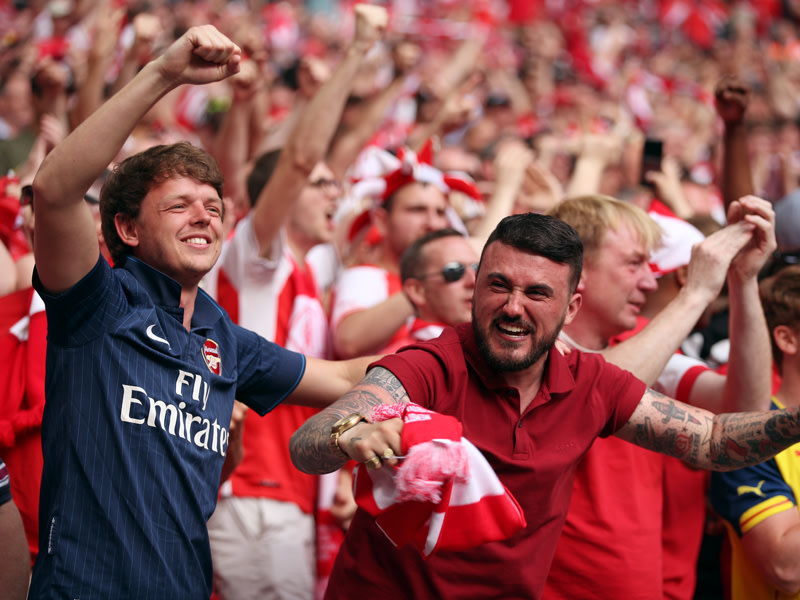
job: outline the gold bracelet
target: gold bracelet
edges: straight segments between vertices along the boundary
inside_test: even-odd
[[[329,441],[329,446],[333,453],[347,459],[352,458],[340,448],[338,441],[340,436],[345,432],[362,422],[368,422],[367,418],[363,415],[359,413],[353,413],[335,422],[332,426]]]

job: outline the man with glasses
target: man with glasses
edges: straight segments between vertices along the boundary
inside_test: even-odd
[[[478,258],[471,241],[456,229],[446,228],[425,235],[410,245],[401,258],[400,273],[404,292],[414,307],[416,317],[410,328],[410,335],[416,340],[432,339],[438,336],[446,326],[454,326],[471,320],[472,301]]]
[[[286,348],[319,358],[330,358],[328,321],[319,290],[319,279],[307,257],[313,246],[333,240],[334,216],[340,191],[335,175],[324,161],[362,60],[378,37],[387,14],[381,7],[357,8],[355,36],[341,63],[303,109],[283,148],[257,157],[245,185],[253,209],[237,225],[232,237],[223,248],[215,278],[207,279],[206,287],[237,323]],[[209,521],[209,528],[216,590],[224,600],[254,597],[296,599],[313,598],[315,582],[315,510],[319,478],[294,470],[288,452],[288,437],[316,411],[305,406],[283,405],[263,417],[248,410],[244,418],[241,461],[222,486],[218,507]],[[228,152],[245,154],[250,144],[251,93],[261,75],[244,65],[243,73],[234,77],[234,102],[223,123],[223,137],[230,140]]]

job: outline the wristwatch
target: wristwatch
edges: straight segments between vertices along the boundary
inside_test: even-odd
[[[329,441],[329,446],[333,453],[350,460],[350,456],[341,449],[338,443],[339,437],[345,432],[362,422],[368,422],[367,418],[363,415],[359,413],[353,413],[335,422],[332,426]]]

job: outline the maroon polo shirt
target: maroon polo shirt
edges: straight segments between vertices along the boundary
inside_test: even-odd
[[[539,598],[570,501],[576,464],[598,436],[609,436],[627,422],[645,392],[645,385],[631,374],[605,362],[602,356],[574,351],[565,357],[553,349],[550,354],[539,392],[521,416],[519,395],[491,372],[477,348],[470,323],[446,329],[439,338],[408,347],[375,363],[391,371],[402,383],[411,401],[443,414],[455,416],[463,425],[463,436],[480,449],[502,481],[523,508],[528,525],[509,540],[485,544],[467,551],[438,553],[425,561],[412,546],[396,549],[374,525],[372,517],[359,508],[340,551],[328,587],[327,600],[376,597],[404,599]]]

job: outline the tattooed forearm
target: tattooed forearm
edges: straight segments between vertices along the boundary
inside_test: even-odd
[[[308,473],[317,474],[331,472],[342,466],[347,461],[338,454],[334,454],[329,445],[331,429],[334,423],[341,418],[354,413],[359,413],[370,419],[374,407],[383,404],[405,403],[409,401],[407,394],[399,380],[389,371],[381,367],[377,367],[370,370],[360,383],[327,408],[309,419],[292,436],[290,442],[290,450],[293,463],[300,470]]]
[[[764,461],[792,445],[800,441],[800,420],[796,411],[770,411],[758,412],[736,413],[717,415],[713,442],[710,446],[712,460],[716,464],[715,468],[734,469]]]
[[[715,415],[707,411],[681,403],[652,390],[647,390],[636,410],[626,425],[617,432],[618,436],[643,447],[681,459],[698,468],[718,470],[730,470],[761,462],[770,458],[779,452],[800,441],[800,412],[796,409],[776,411],[734,413]]]

